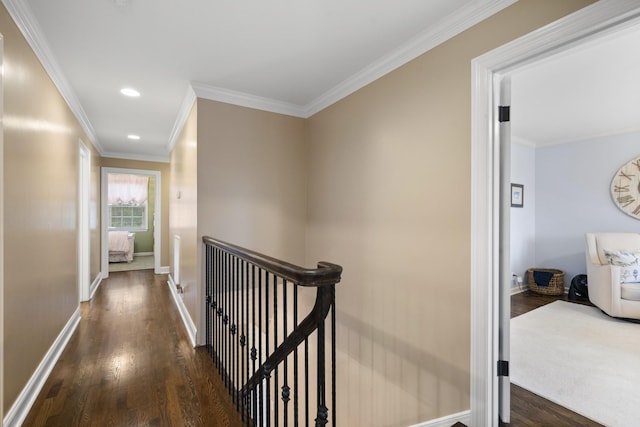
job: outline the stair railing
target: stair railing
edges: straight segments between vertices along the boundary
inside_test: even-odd
[[[209,237],[203,237],[206,292],[206,346],[211,357],[247,426],[324,426],[331,420],[331,425],[336,427],[335,284],[340,281],[342,267],[331,263],[319,262],[316,269],[307,269]],[[330,402],[327,401],[327,389],[330,389]]]

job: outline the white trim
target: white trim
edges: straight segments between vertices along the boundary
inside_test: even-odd
[[[182,131],[196,100],[196,95],[191,83],[187,88],[182,104],[180,108],[175,122],[170,134],[169,141],[167,149],[170,154],[172,151]]]
[[[134,256],[151,256],[155,254],[152,252],[137,252],[139,253],[134,253]]]
[[[306,112],[306,108],[295,104],[258,96],[242,92],[217,87],[200,82],[192,81],[191,86],[197,97],[241,106],[291,116],[305,118],[309,117]]]
[[[177,307],[190,340],[193,347],[196,347],[196,338],[197,330],[195,325],[184,304],[183,300],[177,292],[177,287],[173,280],[172,276],[169,274],[167,283],[169,287],[175,303]]]
[[[151,162],[168,163],[170,162],[169,156],[168,154],[164,155],[138,154],[129,153],[111,152],[106,152],[101,156],[104,158],[112,158],[130,160],[147,161]]]
[[[52,52],[43,34],[44,34],[36,20],[27,2],[20,0],[2,0],[2,2],[13,19],[43,67],[57,88],[76,118],[92,144],[102,156],[103,149],[98,140],[94,130],[74,90],[65,77]]]
[[[453,414],[436,419],[409,426],[410,427],[449,427],[459,422],[465,425],[469,425],[471,419],[469,410]]]
[[[459,9],[445,19],[405,43],[397,49],[385,55],[312,101],[305,106],[306,113],[304,117],[309,117],[405,64],[489,17],[516,2],[518,0],[484,0],[486,1],[473,2]]]
[[[154,274],[162,274],[163,268],[160,264],[161,252],[162,227],[161,212],[161,172],[157,170],[134,169],[107,167],[101,167],[101,224],[102,231],[101,260],[102,278],[109,278],[108,255],[108,229],[107,225],[108,221],[108,173],[114,173],[133,174],[151,176],[155,177],[154,225]]]
[[[96,277],[93,281],[90,286],[89,295],[89,300],[90,300],[94,297],[95,293],[102,282],[102,278],[103,278],[102,272],[99,272]]]
[[[60,333],[50,348],[16,400],[5,416],[2,424],[6,427],[20,426],[24,421],[43,386],[78,325],[81,319],[79,306],[78,307]]]
[[[4,213],[4,182],[3,173],[0,173],[0,300],[2,303],[0,305],[0,342],[4,347]],[[4,73],[0,71],[0,164],[4,165],[4,141],[3,137],[4,133],[3,115],[4,95]],[[4,402],[4,351],[0,349],[0,402]],[[0,70],[4,70],[4,38],[0,31]],[[0,403],[0,421],[3,417],[3,404]]]
[[[170,272],[170,266],[161,266],[157,272],[154,274],[169,274]]]
[[[191,85],[197,97],[302,118],[308,118],[403,65],[512,4],[518,0],[483,0],[474,2],[459,9],[434,26],[423,32],[393,51],[380,58],[305,105],[299,105],[262,97],[209,85],[205,83],[192,81]],[[173,148],[181,117],[180,115],[170,139],[169,150]]]
[[[89,300],[90,288],[89,278],[90,274],[90,254],[91,250],[90,237],[89,213],[91,177],[91,152],[80,138],[78,141],[78,298],[79,302],[81,302]]]
[[[472,61],[472,92],[471,243],[471,393],[471,426],[488,426],[497,425],[497,383],[496,378],[497,336],[499,325],[497,321],[497,277],[498,211],[499,187],[497,148],[495,139],[493,106],[496,93],[494,86],[494,77],[562,52],[577,45],[627,28],[640,23],[640,6],[636,0],[601,0],[553,23],[481,56]]]

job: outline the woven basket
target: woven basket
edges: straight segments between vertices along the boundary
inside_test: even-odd
[[[537,268],[527,269],[528,285],[530,290],[536,293],[547,295],[562,295],[564,292],[564,272],[560,270],[554,269]],[[539,286],[534,280],[534,271],[554,273],[553,274],[552,278],[547,286]]]

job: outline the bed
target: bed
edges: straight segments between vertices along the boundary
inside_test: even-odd
[[[109,239],[109,262],[131,262],[133,259],[135,234],[127,231],[109,231],[108,235]]]

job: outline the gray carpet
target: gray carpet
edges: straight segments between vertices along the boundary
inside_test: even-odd
[[[147,256],[134,256],[134,260],[130,263],[124,262],[113,263],[109,263],[109,272],[127,271],[136,270],[153,269],[155,261],[153,255]]]

